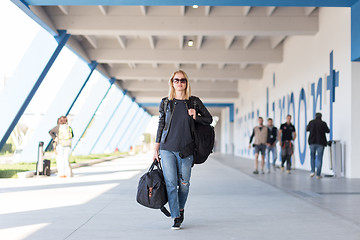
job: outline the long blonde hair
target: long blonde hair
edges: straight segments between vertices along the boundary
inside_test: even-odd
[[[182,70],[176,70],[172,75],[169,81],[169,92],[168,96],[169,100],[173,100],[175,97],[175,90],[173,86],[173,80],[176,74],[178,73],[182,73],[186,79],[187,80],[186,84],[185,95],[185,99],[188,101],[191,95],[191,89],[189,80],[187,74]]]

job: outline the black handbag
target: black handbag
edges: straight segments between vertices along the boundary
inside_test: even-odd
[[[162,170],[161,163],[155,160],[154,161],[148,171],[140,178],[137,191],[137,195],[136,199],[138,203],[146,207],[156,209],[160,209],[166,216],[170,216],[170,214],[164,206],[168,202],[166,186]]]

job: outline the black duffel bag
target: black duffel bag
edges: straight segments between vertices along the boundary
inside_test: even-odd
[[[156,160],[154,160],[147,173],[146,173],[140,178],[137,191],[137,195],[136,199],[138,203],[146,207],[155,209],[159,209],[167,216],[171,216],[164,206],[168,202],[166,186],[162,170],[161,163]],[[155,168],[156,165],[156,170]]]

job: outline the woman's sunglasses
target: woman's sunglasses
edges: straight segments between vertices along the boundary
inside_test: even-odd
[[[174,78],[173,81],[175,84],[181,83],[184,84],[188,81],[187,80],[186,78],[177,79],[179,78]]]

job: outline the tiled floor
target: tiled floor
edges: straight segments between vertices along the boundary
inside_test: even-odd
[[[0,179],[0,239],[44,239],[95,240],[112,239],[183,239],[189,240],[212,239],[274,239],[278,240],[317,239],[360,239],[358,188],[359,181],[340,179],[309,179],[308,173],[296,170],[290,176],[279,172],[256,176],[252,175],[252,161],[215,154],[203,165],[196,165],[192,172],[190,192],[185,212],[185,220],[180,231],[171,230],[172,220],[166,217],[159,211],[140,206],[135,200],[137,184],[142,173],[149,167],[152,154],[128,157],[74,170],[75,177],[71,179],[60,179],[55,177],[27,179]]]

